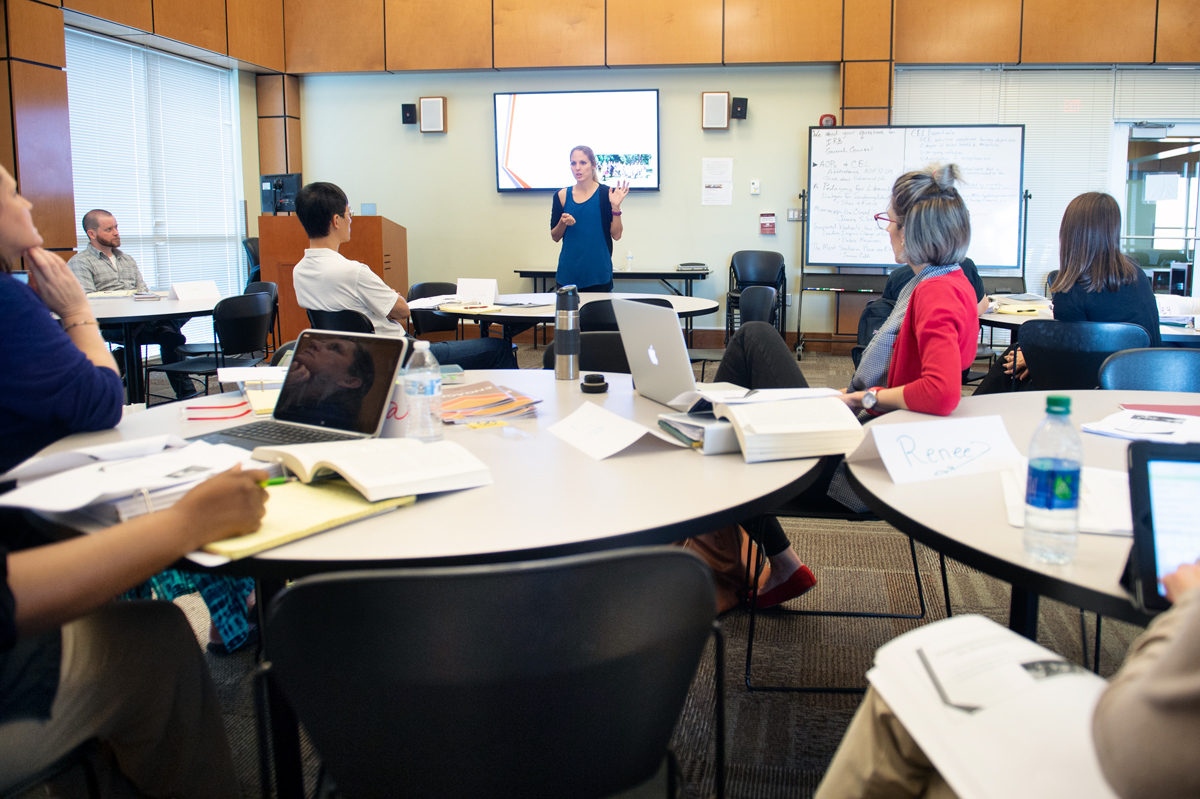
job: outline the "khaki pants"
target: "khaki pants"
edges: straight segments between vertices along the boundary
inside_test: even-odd
[[[62,628],[63,649],[59,688],[48,720],[20,720],[0,725],[0,790],[35,774],[91,737],[101,738],[111,746],[123,773],[144,793],[155,796],[226,798],[240,796],[219,706],[202,653],[184,614],[170,602],[114,602]]]
[[[954,793],[872,686],[868,691],[853,719],[816,794],[814,799],[839,799],[844,796],[863,799],[881,799],[895,797],[920,797],[924,799],[957,799]]]

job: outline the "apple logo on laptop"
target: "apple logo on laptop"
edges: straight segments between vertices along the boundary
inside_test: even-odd
[[[648,356],[650,361],[653,365],[658,366],[659,362],[653,345],[651,344],[648,348]]]

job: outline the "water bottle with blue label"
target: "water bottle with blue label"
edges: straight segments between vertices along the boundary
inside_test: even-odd
[[[441,419],[442,393],[442,381],[440,365],[430,350],[429,342],[418,340],[413,343],[414,352],[404,370],[404,386],[407,405],[407,418],[406,437],[428,442],[439,441],[443,439],[443,423]]]
[[[1035,559],[1054,564],[1067,564],[1074,558],[1078,542],[1080,485],[1082,457],[1082,442],[1070,419],[1070,397],[1050,396],[1047,400],[1047,415],[1036,431],[1030,445],[1025,509],[1024,544],[1026,552]]]

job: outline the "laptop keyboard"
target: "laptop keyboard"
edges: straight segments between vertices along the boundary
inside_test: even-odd
[[[269,421],[263,421],[249,424],[221,431],[220,435],[249,439],[262,444],[283,445],[359,439],[362,437],[346,435],[339,433],[277,423]]]

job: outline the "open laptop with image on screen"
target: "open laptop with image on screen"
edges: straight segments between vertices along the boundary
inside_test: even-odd
[[[213,443],[226,443],[249,449],[259,446],[294,444],[377,437],[382,429],[394,384],[408,346],[406,338],[305,329],[300,335],[270,421],[253,422],[193,438]]]
[[[1157,612],[1170,607],[1160,579],[1177,570],[1181,565],[1195,563],[1200,556],[1200,517],[1197,513],[1197,499],[1200,495],[1200,444],[1173,444],[1135,440],[1128,449],[1130,492],[1134,540],[1126,573],[1126,586],[1132,593],[1138,606],[1149,612]]]
[[[630,300],[614,299],[612,303],[636,390],[641,395],[683,412],[691,411],[700,399],[696,393],[695,377],[677,313],[674,309]],[[736,389],[740,387],[725,383],[706,384],[706,388],[719,389]]]

